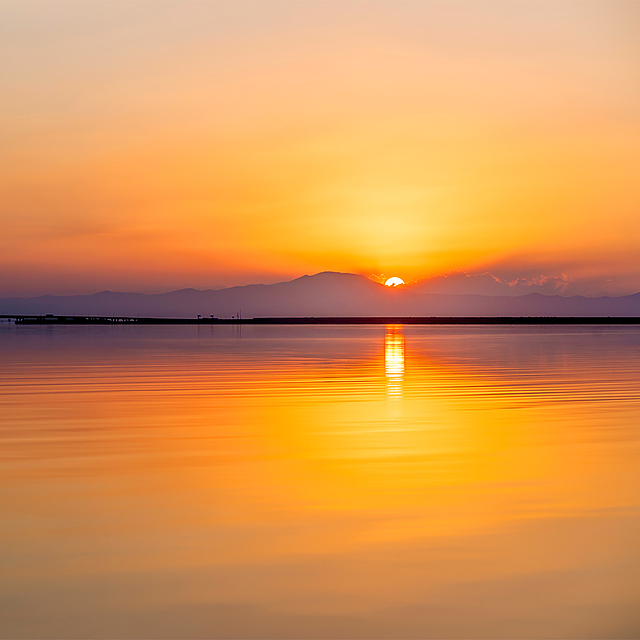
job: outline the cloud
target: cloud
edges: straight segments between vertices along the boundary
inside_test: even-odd
[[[534,292],[549,294],[572,294],[571,285],[575,280],[564,272],[557,275],[540,274],[540,275],[506,273],[498,275],[489,271],[477,273],[471,273],[463,271],[457,271],[436,276],[417,283],[414,287],[424,293],[463,294],[496,295],[523,295]]]
[[[510,288],[530,288],[535,287],[548,289],[550,287],[555,291],[560,292],[564,292],[567,287],[574,280],[563,273],[559,276],[551,276],[541,275],[538,277],[523,277],[517,278],[506,283]],[[504,283],[496,277],[496,281]]]

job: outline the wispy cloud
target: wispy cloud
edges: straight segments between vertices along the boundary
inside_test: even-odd
[[[455,271],[433,277],[420,282],[414,285],[424,292],[456,294],[507,295],[521,295],[533,292],[563,294],[572,293],[570,289],[574,279],[565,273],[556,274],[524,275],[510,273],[498,275],[490,271],[478,272]]]
[[[563,273],[559,276],[553,276],[541,275],[538,277],[520,277],[507,282],[502,281],[497,277],[490,274],[496,281],[507,285],[512,288],[517,287],[523,288],[542,287],[550,286],[557,291],[563,292],[574,279]]]

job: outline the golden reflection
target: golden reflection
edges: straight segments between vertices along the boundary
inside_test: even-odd
[[[592,336],[591,332],[409,328],[408,377],[404,378],[404,327],[390,324],[385,330],[385,377],[381,376],[380,327],[243,328],[242,345],[230,328],[161,327],[82,333],[74,327],[43,351],[42,336],[34,332],[4,342],[0,400],[0,561],[6,568],[0,598],[23,598],[2,620],[5,637],[90,636],[100,627],[117,636],[260,637],[335,637],[345,635],[335,620],[353,620],[351,637],[617,637],[622,614],[638,629],[637,567],[640,562],[640,464],[637,333]],[[41,604],[47,593],[60,593],[48,608]],[[115,360],[112,354],[123,339],[128,341]]]
[[[404,334],[402,325],[387,325],[385,337],[385,374],[387,378],[387,392],[390,397],[401,397],[402,393],[402,384],[404,372]]]

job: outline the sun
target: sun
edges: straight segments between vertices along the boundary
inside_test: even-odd
[[[385,281],[385,286],[391,287],[395,287],[399,285],[404,285],[405,283],[401,278],[397,277],[391,277]]]

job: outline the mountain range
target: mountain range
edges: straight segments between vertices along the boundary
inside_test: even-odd
[[[359,275],[333,272],[325,272],[310,276],[306,275],[291,281],[268,285],[259,284],[233,287],[220,290],[185,289],[159,294],[124,293],[105,291],[90,295],[52,296],[48,295],[30,298],[0,298],[0,315],[21,314],[34,314],[163,317],[194,317],[198,315],[228,318],[240,315],[244,317],[399,316],[620,316],[640,316],[640,293],[618,297],[595,297],[548,295],[537,293],[515,296],[460,294],[455,295],[426,293],[419,283],[390,288]]]

